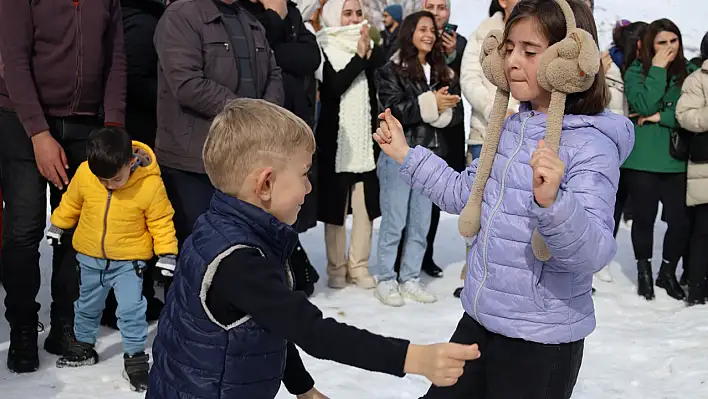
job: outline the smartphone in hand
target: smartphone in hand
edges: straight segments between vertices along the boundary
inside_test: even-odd
[[[454,31],[455,33],[458,28],[458,25],[448,23],[444,25],[443,32],[446,33],[452,36]]]

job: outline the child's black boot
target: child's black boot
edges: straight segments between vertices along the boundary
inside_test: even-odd
[[[94,348],[94,345],[78,341],[74,341],[69,347],[67,351],[57,360],[56,365],[58,368],[69,367],[78,367],[97,364],[98,360],[98,355]]]
[[[148,384],[149,362],[149,356],[143,352],[140,352],[131,356],[127,354],[124,354],[124,378],[129,381],[131,390],[138,392],[143,392],[147,390]]]

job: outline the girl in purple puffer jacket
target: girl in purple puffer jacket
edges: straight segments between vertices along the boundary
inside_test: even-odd
[[[578,0],[521,0],[510,16],[503,32],[491,32],[482,47],[484,75],[499,88],[482,153],[463,173],[456,172],[424,147],[409,149],[399,123],[387,110],[374,137],[388,156],[401,164],[400,177],[449,213],[460,214],[460,232],[472,237],[466,279],[462,299],[465,313],[450,341],[479,344],[482,358],[466,363],[465,372],[456,385],[447,388],[431,387],[425,398],[478,398],[501,399],[570,398],[581,366],[584,340],[596,327],[591,291],[592,276],[613,258],[617,249],[613,235],[613,209],[619,177],[619,167],[634,147],[633,125],[628,119],[605,110],[608,101],[593,17],[588,7]],[[522,102],[519,112],[504,120],[509,94]]]

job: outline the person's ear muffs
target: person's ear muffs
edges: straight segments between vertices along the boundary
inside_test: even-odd
[[[510,91],[509,84],[505,75],[504,60],[505,54],[502,45],[503,35],[503,31],[499,30],[491,30],[483,42],[480,54],[480,61],[484,75],[496,87],[505,91]]]
[[[587,91],[593,84],[600,67],[600,53],[591,34],[584,30],[576,28],[570,30],[566,38],[548,48],[540,57],[537,78],[541,87],[550,92],[556,91],[567,94],[577,93]]]
[[[557,151],[559,147],[567,94],[583,92],[591,87],[600,68],[600,53],[595,41],[589,32],[577,28],[574,13],[566,0],[555,0],[565,16],[567,30],[566,38],[551,46],[541,55],[537,75],[540,86],[551,93],[551,101],[549,107],[545,140],[548,146]],[[489,33],[483,42],[480,60],[485,77],[497,87],[492,113],[469,198],[460,215],[458,226],[461,235],[469,239],[475,236],[480,230],[481,211],[484,190],[491,171],[508,105],[510,87],[504,72],[504,50],[502,46],[503,34],[499,29]],[[541,261],[548,261],[552,255],[537,228],[532,234],[531,245],[534,255]]]

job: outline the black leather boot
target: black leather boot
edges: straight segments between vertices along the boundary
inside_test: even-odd
[[[703,305],[706,303],[706,299],[708,299],[708,281],[704,279],[701,283],[692,283],[689,285],[688,294],[686,299],[688,306],[699,305]]]
[[[61,357],[70,347],[75,340],[73,326],[73,320],[61,319],[52,323],[50,331],[44,343],[44,348],[47,352]]]
[[[637,291],[638,295],[642,296],[648,300],[653,300],[655,297],[653,286],[652,266],[650,260],[638,260],[637,263],[638,276],[637,281],[638,286]]]
[[[664,288],[669,296],[678,300],[684,300],[686,296],[676,277],[676,270],[677,266],[676,262],[669,262],[663,261],[656,281],[657,287]]]
[[[10,342],[7,360],[7,366],[10,371],[16,373],[28,373],[36,371],[39,366],[37,338],[38,340],[38,326],[42,325],[38,323],[30,323],[26,324],[12,324],[10,327]]]

